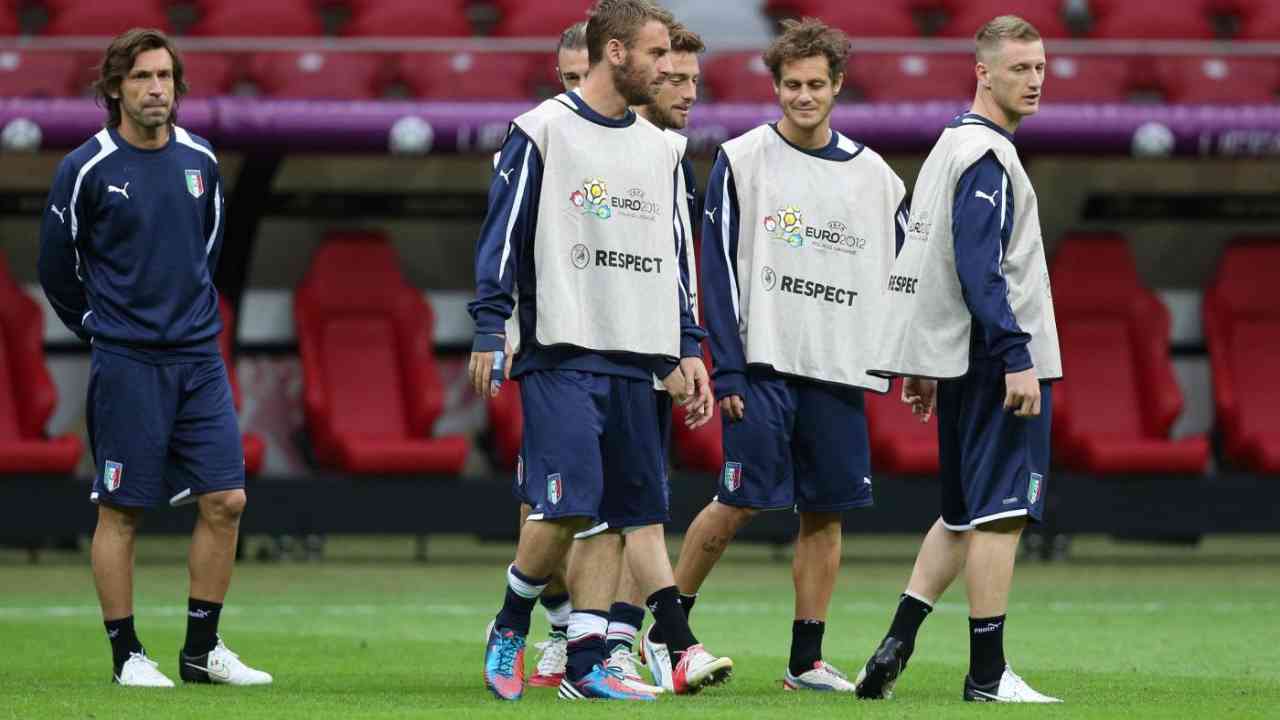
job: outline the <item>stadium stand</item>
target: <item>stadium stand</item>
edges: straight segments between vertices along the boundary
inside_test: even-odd
[[[1178,103],[1265,103],[1275,101],[1280,87],[1280,58],[1266,57],[1179,56],[1159,58],[1156,64],[1160,84],[1168,101]]]
[[[546,54],[539,54],[536,58],[523,54],[504,54],[459,52],[455,53],[408,53],[400,57],[398,72],[413,96],[426,99],[469,100],[523,100],[532,96],[533,62],[546,62]]]
[[[855,55],[850,62],[846,83],[861,92],[861,96],[869,101],[904,100],[943,100],[970,99],[974,93],[976,84],[973,57],[966,55],[870,53]]]
[[[890,3],[832,3],[823,9],[820,17],[829,24],[841,29],[852,36],[879,37],[912,37],[920,34],[909,9]]]
[[[81,74],[77,55],[71,53],[50,51],[0,50],[0,97],[60,97],[78,94],[77,80]]]
[[[241,76],[241,67],[236,61],[237,57],[221,53],[197,52],[182,53],[184,68],[184,78],[188,84],[188,97],[211,97],[230,93]]]
[[[275,98],[365,100],[380,97],[394,72],[394,56],[375,53],[332,53],[308,51],[295,53],[258,53],[251,58],[248,67],[248,78],[265,94]]]
[[[464,37],[472,34],[472,28],[463,7],[458,2],[437,2],[425,3],[414,0],[373,0],[353,5],[353,15],[343,30],[344,34],[352,36],[389,37],[419,36],[428,37]]]
[[[1127,100],[1135,86],[1133,69],[1134,59],[1125,57],[1050,54],[1047,61],[1045,85],[1045,95],[1048,102],[1118,102]]]
[[[1280,3],[1260,1],[1248,4],[1242,8],[1239,16],[1240,22],[1238,37],[1244,40],[1275,41],[1280,39]]]
[[[1064,379],[1055,385],[1053,399],[1054,453],[1070,469],[1102,474],[1171,473],[1203,473],[1209,458],[1209,443],[1203,435],[1169,440],[1169,431],[1183,409],[1183,399],[1169,355],[1170,313],[1156,295],[1142,285],[1125,238],[1117,234],[1078,234],[1065,238],[1052,264],[1051,279],[1063,360]]]
[[[168,31],[170,26],[166,12],[158,3],[144,1],[120,4],[84,0],[61,7],[50,7],[49,21],[45,29],[45,34],[59,36],[113,36],[130,27],[153,27]]]
[[[6,3],[0,3],[0,36],[7,35],[17,35],[20,28],[15,9]]]
[[[488,427],[491,439],[493,460],[500,469],[515,469],[522,442],[523,428],[522,404],[518,384],[513,381],[505,383],[496,397],[490,397],[487,402],[488,416]]]
[[[886,395],[868,391],[864,394],[873,472],[877,473],[933,475],[939,471],[937,421],[932,419],[927,423],[921,423],[912,413],[910,407],[901,402],[902,380],[895,379]]]
[[[269,3],[256,0],[233,0],[209,5],[200,19],[190,31],[193,36],[234,36],[257,37],[268,36],[295,37],[318,36],[323,34],[323,25],[318,15],[302,0],[273,0]]]
[[[318,460],[324,465],[353,473],[457,473],[461,472],[470,448],[464,436],[431,437],[434,425],[444,407],[444,390],[436,363],[432,341],[433,314],[419,291],[405,283],[394,248],[378,233],[332,234],[314,255],[305,278],[295,293],[294,312],[304,379],[305,419]]]
[[[1280,238],[1267,238],[1249,242],[1239,242],[1228,247],[1205,298],[1204,311],[1205,332],[1212,365],[1212,379],[1218,424],[1226,457],[1236,465],[1264,473],[1280,473],[1280,377],[1274,370],[1280,359],[1280,310],[1275,299],[1276,280],[1280,277]]]
[[[40,307],[23,291],[10,274],[5,256],[0,253],[0,473],[69,473],[73,471],[82,453],[82,443],[78,436],[70,434],[54,438],[47,437],[45,429],[57,403],[57,392],[44,361],[43,317]]]
[[[684,425],[687,412],[683,407],[675,406],[672,415],[672,438],[673,458],[676,466],[686,471],[717,473],[724,467],[722,415],[717,402],[710,422],[695,430],[690,430]]]
[[[227,371],[235,408],[238,414],[242,406],[242,395],[233,354],[236,320],[234,312],[225,297],[219,295],[219,310],[222,323],[222,329],[218,338],[218,345]],[[265,444],[262,438],[256,434],[247,432],[242,434],[242,443],[246,474],[250,476],[260,474],[265,454]]]
[[[1044,38],[1065,38],[1071,33],[1062,17],[1063,0],[1022,0],[1012,7],[1006,0],[967,0],[961,3],[953,3],[955,11],[949,14],[948,21],[941,31],[940,35],[954,37],[973,37],[975,30],[994,17],[1014,12],[1033,24]]]
[[[502,16],[494,30],[496,36],[519,37],[530,37],[534,36],[555,37],[565,28],[572,24],[587,19],[587,11],[593,3],[589,0],[546,0],[535,3],[523,2],[519,0],[500,0],[496,3]]]
[[[1213,39],[1217,35],[1210,16],[1207,4],[1204,0],[1186,0],[1178,2],[1169,2],[1165,0],[1092,0],[1090,7],[1094,20],[1088,32],[1089,37],[1119,39]]]
[[[777,102],[772,76],[759,51],[719,53],[708,58],[703,65],[702,76],[713,100],[723,102],[753,102],[770,103]]]

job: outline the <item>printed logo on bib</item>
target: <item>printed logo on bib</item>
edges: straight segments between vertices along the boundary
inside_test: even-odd
[[[555,473],[547,476],[547,500],[553,505],[557,505],[563,495],[563,485],[560,473]]]
[[[647,199],[645,191],[638,187],[628,189],[625,197],[609,194],[606,181],[602,178],[589,178],[583,181],[582,188],[571,193],[570,200],[573,206],[580,209],[582,213],[603,220],[608,220],[616,214],[630,218],[653,221],[662,213],[661,203]]]
[[[776,273],[770,266],[763,266],[761,278],[763,287],[766,291],[770,291],[775,287],[777,279]]]
[[[582,244],[576,244],[572,247],[570,255],[572,264],[579,269],[584,269],[591,263],[591,254],[589,248]]]
[[[734,462],[727,462],[723,472],[723,484],[726,491],[732,493],[740,489],[742,480],[742,468],[740,463]]]
[[[121,486],[123,471],[123,464],[118,462],[107,460],[104,465],[103,480],[105,488],[109,492],[114,492]]]
[[[916,242],[927,243],[931,230],[931,219],[929,211],[925,210],[921,210],[911,215],[906,231],[906,242]]]
[[[1030,476],[1027,498],[1028,503],[1034,504],[1041,497],[1043,490],[1043,478],[1041,474],[1037,473],[1031,473]]]
[[[779,292],[799,295],[838,305],[852,307],[858,292],[854,290],[846,288],[784,274],[776,285]],[[762,276],[762,283],[766,291],[772,290],[778,277],[771,268],[765,267]]]
[[[809,246],[820,251],[835,251],[853,255],[866,247],[867,239],[848,233],[848,225],[838,220],[829,220],[821,227],[805,224],[803,212],[796,206],[788,206],[764,218],[764,227],[770,238],[783,241],[794,248],[804,247],[808,239]]]

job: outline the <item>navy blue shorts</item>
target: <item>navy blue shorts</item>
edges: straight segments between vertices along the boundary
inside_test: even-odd
[[[220,355],[174,364],[152,364],[109,351],[93,349],[87,401],[87,426],[96,468],[90,500],[124,507],[151,507],[167,503],[180,504],[212,492],[245,487],[243,451],[227,373]]]
[[[791,509],[806,512],[836,512],[873,504],[868,437],[862,390],[802,380],[747,374],[744,420],[733,422],[723,417],[723,443],[726,461],[719,478],[717,501],[726,505],[759,509]]]
[[[1010,517],[1025,516],[1035,522],[1041,522],[1049,476],[1052,388],[1050,383],[1041,381],[1041,411],[1038,417],[1022,418],[1003,408],[1005,390],[1003,365],[996,363],[983,363],[973,360],[968,374],[959,379],[939,381],[937,403],[943,523],[951,530],[967,530],[983,523]]]
[[[544,370],[523,374],[519,383],[523,408],[524,432],[514,491],[518,499],[532,506],[531,521],[584,516],[615,529],[664,523],[668,518],[667,465],[664,440],[670,429],[670,398],[654,391],[652,381],[573,370]]]

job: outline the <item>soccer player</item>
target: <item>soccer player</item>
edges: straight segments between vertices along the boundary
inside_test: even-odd
[[[672,72],[664,79],[654,102],[633,108],[637,114],[665,131],[683,152],[687,142],[684,136],[676,132],[687,127],[691,110],[696,101],[700,77],[698,54],[705,50],[705,45],[698,35],[681,24],[670,29]],[[637,585],[631,569],[624,562],[615,599],[610,608],[606,647],[609,665],[620,669],[630,685],[646,687],[639,672],[639,659],[633,648],[644,617],[644,593]],[[692,234],[693,223],[701,216],[701,200],[692,164],[686,156],[681,158],[681,169],[687,214],[679,219],[690,235],[684,244],[684,252],[689,253],[688,267],[691,272],[694,268]],[[690,295],[690,303],[696,319],[697,314],[696,277],[682,275],[682,283]],[[659,400],[669,409],[670,397],[662,390]]]
[[[245,505],[243,453],[227,373],[218,350],[218,297],[212,279],[223,239],[222,192],[217,160],[208,143],[177,125],[176,109],[186,89],[182,61],[168,37],[156,30],[132,29],[115,38],[107,49],[95,88],[107,112],[106,127],[64,158],[56,173],[41,230],[40,279],[49,302],[70,330],[93,343],[87,405],[88,432],[97,470],[90,498],[99,508],[92,548],[92,567],[114,663],[113,681],[125,686],[173,687],[144,649],[135,632],[132,591],[135,536],[146,507],[196,502],[198,509],[189,558],[190,587],[186,639],[178,659],[179,676],[186,682],[250,685],[272,683],[271,675],[248,667],[219,639],[218,621],[232,573],[240,517]]]
[[[1021,121],[1039,110],[1046,56],[1038,31],[1022,18],[1001,15],[976,32],[976,94],[971,111],[954,119],[945,129],[919,172],[905,242],[887,282],[885,324],[874,370],[905,377],[902,398],[924,422],[938,409],[942,515],[927,533],[888,632],[859,675],[856,694],[864,698],[887,698],[911,656],[918,630],[937,600],[964,569],[969,602],[970,660],[962,694],[966,701],[1059,702],[1032,689],[1006,665],[1002,641],[1018,539],[1028,521],[1041,521],[1049,469],[1051,384],[1062,375],[1055,320],[1034,190],[1012,140]]]
[[[585,77],[589,66],[585,39],[586,21],[581,21],[570,26],[562,32],[556,51],[556,72],[566,91],[576,89]]]
[[[866,374],[881,284],[892,263],[905,187],[880,155],[831,128],[830,116],[843,81],[849,43],[845,34],[814,19],[788,22],[765,53],[783,116],[725,143],[718,153],[708,185],[701,251],[705,309],[715,365],[715,391],[723,413],[725,462],[715,498],[697,517],[686,534],[675,573],[686,610],[734,534],[760,510],[796,509],[801,517],[793,570],[796,597],[789,666],[784,673],[785,688],[852,692],[853,685],[822,657],[821,642],[841,555],[841,511],[872,504],[867,429],[861,388],[886,391],[887,381]],[[646,659],[657,672],[661,667],[662,627],[645,636]]]
[[[569,575],[574,608],[570,621],[567,666],[559,697],[653,700],[655,695],[628,689],[617,670],[605,667],[606,610],[617,585],[620,532],[627,532],[626,557],[676,655],[675,692],[692,692],[727,678],[733,661],[712,656],[695,639],[680,607],[661,530],[667,511],[661,411],[652,388],[652,376],[659,376],[675,401],[688,405],[697,424],[711,417],[710,383],[697,348],[702,336],[681,283],[680,233],[676,217],[680,154],[663,133],[627,108],[649,103],[669,65],[671,15],[648,0],[599,0],[585,30],[591,69],[579,89],[547,101],[515,120],[490,189],[490,206],[477,247],[477,297],[469,307],[477,328],[469,370],[473,387],[480,394],[496,392],[495,354],[505,348],[505,323],[512,313],[517,289],[521,342],[510,373],[519,378],[526,429],[517,479],[533,506],[508,573],[505,600],[486,637],[485,684],[498,698],[516,700],[524,693],[523,653],[532,607],[578,531],[597,518],[609,529],[576,543]]]

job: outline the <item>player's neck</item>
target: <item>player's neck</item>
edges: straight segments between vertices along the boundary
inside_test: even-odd
[[[658,120],[656,115],[652,110],[652,106],[645,105],[643,106],[635,106],[631,108],[635,113],[660,129],[665,130],[670,129]]]
[[[628,106],[626,100],[618,91],[608,71],[606,67],[598,72],[588,74],[579,87],[579,91],[583,99],[589,107],[597,113],[605,117],[617,120],[626,117]]]
[[[168,122],[153,128],[141,127],[131,122],[126,116],[117,127],[117,133],[129,144],[140,149],[153,150],[164,147],[169,141],[170,128]]]
[[[969,112],[978,115],[990,121],[1006,131],[1011,135],[1015,133],[1022,119],[1021,115],[1008,112],[992,99],[989,94],[984,94],[980,89]]]
[[[789,118],[784,115],[777,125],[778,132],[790,143],[803,149],[814,150],[824,148],[830,143],[832,135],[829,118],[810,129],[804,129],[791,122]]]

